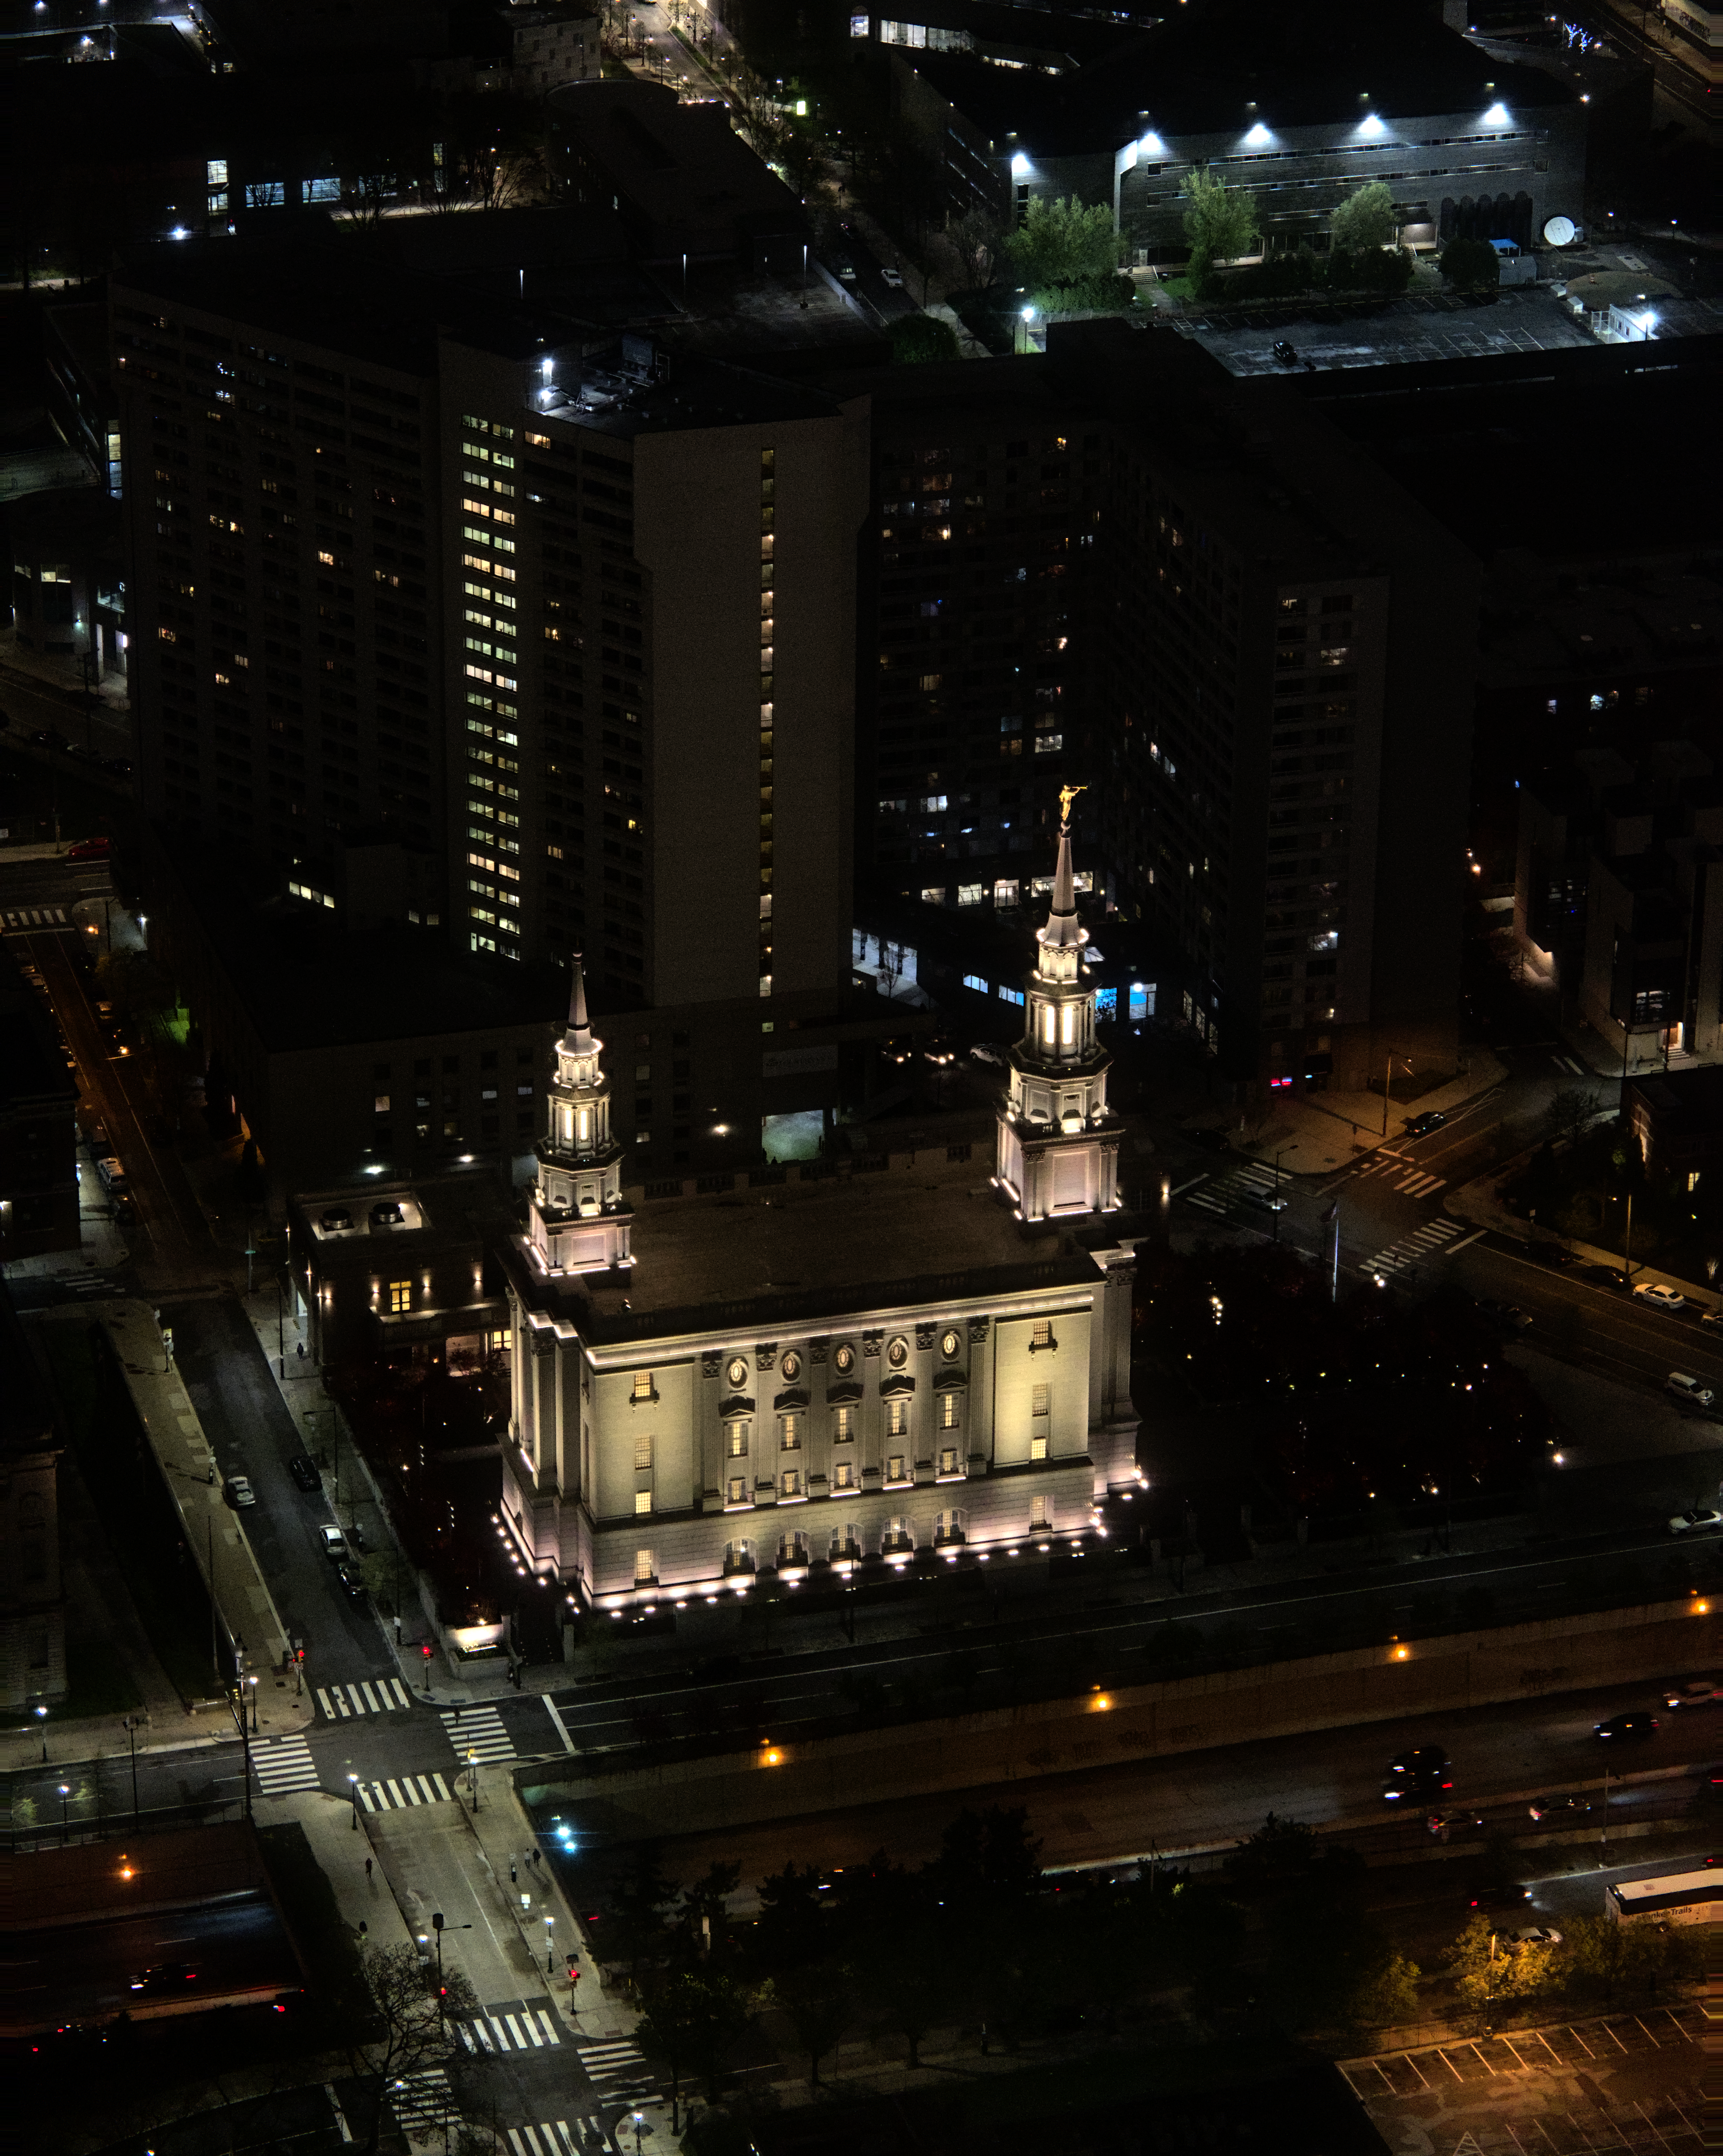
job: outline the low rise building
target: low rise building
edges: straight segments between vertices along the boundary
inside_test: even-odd
[[[982,49],[893,50],[897,107],[939,166],[949,206],[958,212],[982,204],[1022,217],[1032,200],[1069,197],[1111,208],[1120,232],[1148,259],[1183,254],[1186,179],[1197,167],[1253,196],[1267,249],[1324,244],[1332,210],[1360,184],[1379,180],[1392,188],[1407,243],[1433,246],[1458,234],[1531,244],[1556,214],[1582,223],[1587,119],[1581,91],[1539,69],[1488,55],[1429,11],[1339,0],[1315,37],[1304,17],[1262,0],[1216,0],[1182,10],[1074,69],[993,64]]]
[[[1723,1158],[1723,1067],[1713,1066],[1662,1071],[1633,1078],[1627,1089],[1626,1112],[1647,1172],[1684,1180],[1689,1190],[1697,1188],[1700,1177]]]

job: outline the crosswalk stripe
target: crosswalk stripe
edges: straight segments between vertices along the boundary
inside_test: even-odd
[[[500,2017],[504,2025],[510,2032],[515,2048],[524,2050],[529,2047],[520,2025],[513,2015],[505,2013]]]
[[[336,1717],[328,1691],[322,1688],[318,1688],[315,1694],[326,1719],[333,1720]]]
[[[364,1810],[374,1813],[390,1809],[409,1809],[454,1800],[454,1794],[440,1773],[356,1784],[358,1801]]]
[[[281,1796],[317,1788],[317,1770],[305,1737],[295,1734],[252,1752],[252,1763],[260,1790],[266,1796]]]
[[[372,1712],[381,1712],[384,1710],[369,1683],[361,1681],[358,1688],[366,1707]]]
[[[537,2022],[542,2026],[547,2041],[552,2044],[558,2044],[562,2041],[556,2025],[545,2010],[536,2010]]]

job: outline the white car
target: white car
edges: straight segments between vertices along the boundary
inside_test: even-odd
[[[228,1501],[236,1508],[247,1508],[254,1506],[256,1502],[254,1492],[248,1477],[243,1475],[238,1475],[228,1478],[226,1486]]]
[[[1003,1065],[1007,1060],[1004,1050],[988,1043],[977,1043],[971,1047],[969,1053],[972,1059],[994,1065]]]
[[[332,1560],[339,1562],[346,1558],[349,1553],[346,1539],[338,1527],[322,1524],[318,1530],[320,1544],[325,1554]]]
[[[1559,1930],[1543,1925],[1534,1925],[1520,1928],[1515,1935],[1516,1942],[1526,1944],[1554,1946],[1561,1943],[1562,1935]]]
[[[882,280],[888,287],[896,290],[903,290],[904,280],[902,275],[895,267],[887,265],[881,270]]]
[[[1719,1694],[1715,1680],[1706,1677],[1689,1679],[1671,1684],[1664,1694],[1664,1703],[1670,1708],[1703,1707],[1714,1703]]]
[[[1646,1282],[1636,1286],[1633,1291],[1635,1297],[1654,1307],[1669,1312],[1679,1311],[1686,1307],[1686,1298],[1677,1290],[1665,1284]]]
[[[1694,1531],[1706,1531],[1723,1527],[1723,1512],[1707,1507],[1695,1507],[1669,1519],[1668,1529],[1670,1533],[1678,1535]]]
[[[1288,1210],[1289,1200],[1269,1189],[1253,1184],[1247,1187],[1243,1194],[1245,1202],[1258,1209],[1276,1214]]]

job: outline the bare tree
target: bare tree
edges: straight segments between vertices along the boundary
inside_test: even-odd
[[[362,1972],[373,2013],[369,2028],[349,2036],[349,2055],[355,2076],[372,2082],[377,2099],[366,2146],[367,2156],[376,2156],[385,2100],[409,2076],[446,2065],[459,2056],[456,2022],[475,2018],[480,2006],[470,1982],[459,1971],[446,1970],[439,1982],[433,1961],[423,1960],[416,1944],[387,1948],[367,1947],[361,1954]]]
[[[954,286],[964,292],[981,292],[993,282],[996,269],[1003,259],[1009,228],[994,213],[977,208],[951,221],[937,238],[936,249],[949,270]]]

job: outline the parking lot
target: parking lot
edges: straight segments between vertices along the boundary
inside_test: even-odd
[[[1697,2150],[1703,2146],[1703,2014],[1696,2005],[1507,2031],[1342,2063],[1341,2071],[1387,2142],[1396,2149],[1466,2149],[1483,2156],[1577,2156],[1590,2152]]]

